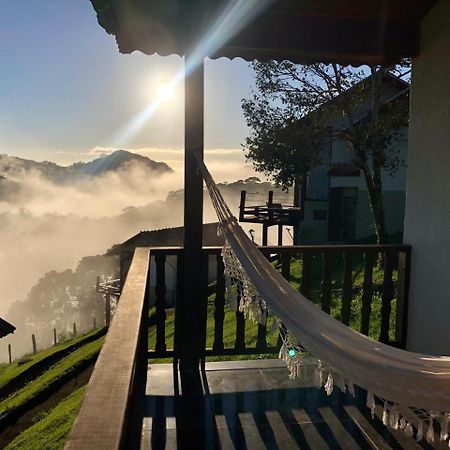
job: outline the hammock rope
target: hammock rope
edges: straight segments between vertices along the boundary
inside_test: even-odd
[[[450,446],[448,428],[450,417],[450,357],[419,354],[391,347],[371,339],[351,329],[322,311],[289,284],[264,256],[244,232],[231,212],[203,161],[196,159],[219,220],[219,232],[226,238],[222,254],[224,262],[226,286],[231,306],[243,312],[245,317],[265,325],[269,312],[276,318],[274,324],[281,329],[282,345],[279,355],[286,363],[292,378],[300,376],[304,366],[314,366],[318,388],[323,386],[329,396],[335,387],[354,396],[354,384],[367,391],[367,405],[374,418],[376,398],[383,403],[382,423],[395,430],[400,429],[420,442],[424,437],[430,445],[435,443],[434,425],[440,427],[439,439]]]

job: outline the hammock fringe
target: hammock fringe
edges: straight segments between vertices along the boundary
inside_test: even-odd
[[[401,429],[408,436],[413,437],[416,428],[416,440],[421,441],[424,437],[429,444],[435,444],[434,422],[440,427],[439,440],[447,442],[450,448],[448,429],[450,414],[450,358],[416,354],[392,348],[354,332],[319,310],[293,288],[260,253],[238,224],[220,193],[210,173],[202,161],[197,157],[198,164],[220,222],[218,232],[226,238],[222,254],[224,263],[227,294],[231,307],[242,312],[247,319],[266,325],[270,307],[270,316],[275,318],[272,330],[279,329],[282,343],[279,356],[286,363],[291,379],[300,376],[304,366],[313,367],[315,380],[330,396],[336,385],[343,392],[347,391],[354,396],[354,383],[367,390],[366,404],[374,418],[377,411],[377,404],[383,404],[381,419],[384,425],[395,430]],[[405,377],[398,384],[396,377]],[[308,318],[302,324],[304,314]],[[425,423],[428,427],[424,436]]]

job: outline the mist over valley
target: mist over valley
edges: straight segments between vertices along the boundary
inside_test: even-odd
[[[25,321],[38,286],[40,298],[48,294],[43,286],[51,286],[55,279],[62,280],[79,270],[77,277],[93,292],[96,276],[114,268],[100,258],[79,263],[85,257],[104,254],[113,245],[124,241],[142,230],[179,226],[183,225],[183,176],[167,164],[127,151],[119,150],[90,162],[61,166],[51,162],[38,162],[5,155],[0,156],[0,226],[2,230],[0,237],[0,287],[2,294],[0,305],[0,315],[18,327],[14,335],[0,343],[1,360],[5,360],[7,342],[13,342],[17,353],[29,348],[30,324]],[[238,214],[240,191],[244,189],[255,194],[264,204],[268,192],[274,186],[255,177],[238,180],[232,178],[240,174],[239,167],[230,169],[230,180],[220,183],[221,192],[234,213]],[[50,341],[58,303],[58,295],[76,299],[77,294],[62,293],[54,295],[52,311],[48,311],[48,325],[42,312],[41,326]],[[217,220],[208,196],[205,191],[204,222],[213,222]],[[223,163],[219,161],[216,168],[223,171]],[[215,165],[212,161],[209,165],[214,175]]]

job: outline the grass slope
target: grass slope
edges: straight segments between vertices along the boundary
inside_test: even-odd
[[[94,361],[100,350],[105,338],[101,338],[79,348],[48,369],[45,373],[29,383],[23,388],[19,390],[0,403],[0,423],[15,413],[18,413],[24,410],[38,398],[44,396],[55,387],[58,386],[72,375],[76,373],[82,368],[86,367],[89,363]]]
[[[83,345],[87,342],[94,340],[105,334],[105,329],[96,329],[78,337],[52,347],[36,354],[26,355],[18,360],[14,361],[12,364],[3,366],[0,372],[0,397],[1,395],[2,389],[12,381],[17,379],[22,376],[31,369],[42,363],[43,367],[47,363],[45,362],[51,359],[55,363],[59,358],[60,355],[62,357],[73,349]],[[20,364],[20,361],[25,360],[29,360],[26,363]]]
[[[86,386],[80,388],[67,397],[54,408],[46,414],[40,416],[40,420],[22,433],[6,446],[5,450],[58,450],[63,449],[67,438],[83,398]]]

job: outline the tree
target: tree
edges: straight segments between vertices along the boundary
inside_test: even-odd
[[[79,328],[89,328],[92,324],[92,317],[102,318],[105,314],[105,308],[103,296],[96,292],[96,280],[98,275],[104,278],[118,278],[118,262],[116,258],[107,257],[99,255],[81,258],[74,272],[69,269],[59,272],[51,271],[42,276],[32,288],[24,301],[14,303],[10,308],[9,315],[17,323],[24,324],[33,333],[45,331],[54,327],[60,330],[66,331],[67,327],[76,322]]]
[[[373,217],[377,243],[382,244],[387,241],[382,190],[382,170],[393,175],[402,163],[395,142],[404,138],[400,130],[408,125],[408,100],[405,95],[388,102],[385,90],[385,82],[406,71],[410,61],[394,66],[376,66],[356,69],[333,64],[296,65],[288,61],[253,62],[252,66],[256,74],[256,90],[251,97],[241,102],[250,133],[245,143],[247,160],[252,161],[257,171],[264,172],[285,189],[304,180],[312,167],[325,164],[321,151],[327,139],[340,139],[345,142],[353,163],[363,172]]]

